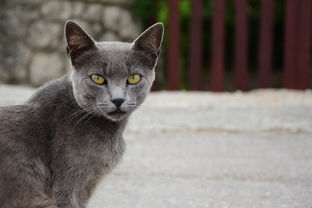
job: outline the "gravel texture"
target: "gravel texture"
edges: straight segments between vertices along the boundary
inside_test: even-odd
[[[189,208],[200,208],[204,207],[215,208],[312,208],[312,91],[266,90],[258,90],[246,93],[174,92],[163,92],[151,93],[147,100],[133,116],[125,133],[125,137],[127,144],[127,151],[122,162],[98,187],[89,204],[88,208]],[[0,90],[0,105],[17,104],[21,103],[33,93],[33,89],[23,87],[5,86],[1,85]]]

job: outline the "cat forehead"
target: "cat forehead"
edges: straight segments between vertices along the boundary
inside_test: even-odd
[[[143,68],[147,67],[151,68],[150,64],[145,60],[144,55],[138,52],[133,49],[133,43],[115,42],[97,42],[96,45],[99,50],[87,52],[77,59],[77,64],[78,68],[83,68],[88,70],[84,72],[91,71],[95,73],[99,70],[105,74],[110,75],[118,74],[119,75],[123,74],[128,75],[134,68],[139,71],[143,74],[144,73]]]
[[[100,50],[104,50],[113,52],[116,51],[128,51],[132,49],[133,45],[133,43],[119,42],[97,42],[96,45]]]
[[[131,62],[131,58],[129,57],[133,56],[134,51],[132,50],[132,46],[134,46],[130,43],[116,42],[100,42],[96,44],[98,49],[97,53],[98,53],[100,58],[103,61],[115,64],[117,64],[117,65],[122,62]],[[127,63],[130,64],[132,63]]]
[[[138,50],[134,49],[134,43],[120,42],[99,42],[97,43],[98,53],[103,60],[105,60],[109,62],[114,64],[125,63],[128,65],[133,65],[140,66],[140,67],[152,69],[154,67],[155,63],[155,57],[152,55],[147,53],[142,50]]]
[[[128,43],[116,42],[96,42],[97,50],[94,50],[88,51],[84,53],[79,57],[77,57],[76,64],[78,66],[90,66],[92,63],[104,65],[109,63],[112,64],[116,65],[129,62],[133,56],[134,51],[132,49],[132,44]]]

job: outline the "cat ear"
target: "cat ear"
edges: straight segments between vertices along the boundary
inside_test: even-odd
[[[144,31],[134,42],[134,49],[137,50],[141,50],[148,53],[154,53],[158,55],[159,55],[160,51],[161,44],[163,39],[164,28],[163,23],[160,23],[160,22],[153,25]]]
[[[87,33],[85,30],[76,23],[70,20],[67,20],[65,24],[65,36],[67,44],[67,53],[70,58],[73,59],[80,55],[84,52],[89,50],[96,49],[95,42]]]

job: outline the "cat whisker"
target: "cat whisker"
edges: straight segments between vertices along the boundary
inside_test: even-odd
[[[96,116],[95,112],[97,111],[95,110],[94,110],[90,117],[89,117],[85,123],[88,123],[88,121]]]
[[[81,115],[85,113],[85,110],[81,110],[79,111],[74,113],[70,116],[68,120],[69,120],[68,124],[69,123],[73,122],[71,121],[77,118]]]
[[[96,105],[99,107],[107,107],[109,105],[105,104],[107,105]]]
[[[69,120],[70,118],[69,123],[71,123],[71,121],[77,118],[85,113],[87,113],[94,108],[92,106],[84,109],[81,109],[72,114],[69,118]]]
[[[102,103],[98,103],[97,106],[101,107],[106,106],[104,107],[108,106],[108,103],[106,102]]]
[[[74,127],[77,127],[79,124],[80,123],[85,119],[89,117],[91,114],[91,117],[93,113],[94,115],[95,110],[96,109],[92,107],[90,110],[88,110],[87,114],[83,116],[81,116],[83,117],[79,119],[77,123],[76,123]]]
[[[84,109],[81,109],[77,111],[70,115],[70,119],[71,117],[72,119],[80,115],[81,114],[85,113],[88,109],[88,108]]]

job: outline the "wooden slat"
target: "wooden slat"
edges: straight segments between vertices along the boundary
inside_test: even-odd
[[[190,40],[189,45],[189,64],[188,73],[189,89],[192,90],[199,90],[201,86],[201,82],[202,60],[202,26],[202,10],[203,4],[202,0],[192,0],[192,6],[189,29]]]
[[[212,70],[210,75],[211,77],[211,89],[214,91],[221,91],[223,90],[224,80],[224,54],[225,38],[224,40],[225,32],[225,27],[224,23],[225,19],[225,0],[212,0],[213,7],[212,28]]]
[[[180,89],[180,79],[181,75],[180,66],[180,42],[179,44],[180,28],[179,11],[178,6],[179,0],[169,0],[169,7],[168,28],[168,68],[167,66],[168,72],[168,83],[167,85],[169,90],[176,90]]]
[[[272,51],[273,26],[273,6],[274,8],[273,0],[261,0],[261,9],[260,30],[259,53],[258,61],[259,65],[258,74],[259,83],[259,87],[264,88],[272,87],[271,86],[271,77]]]
[[[299,5],[300,7],[298,18],[299,23],[298,38],[299,49],[298,54],[298,64],[297,71],[299,72],[297,77],[296,86],[297,89],[305,89],[309,88],[310,84],[311,62],[311,38],[312,34],[311,29],[312,23],[311,19],[312,17],[311,12],[312,14],[312,1],[310,0],[301,0]]]
[[[236,89],[242,90],[246,90],[247,88],[247,59],[248,41],[247,30],[248,32],[247,21],[247,0],[234,0],[235,6],[235,60],[234,65],[235,77],[234,84]]]
[[[296,71],[297,49],[297,44],[298,46],[297,37],[297,20],[296,22],[297,16],[297,9],[298,4],[297,0],[286,0],[285,23],[285,33],[284,54],[284,67],[283,82],[283,86],[286,88],[291,88],[295,89],[296,87]]]

